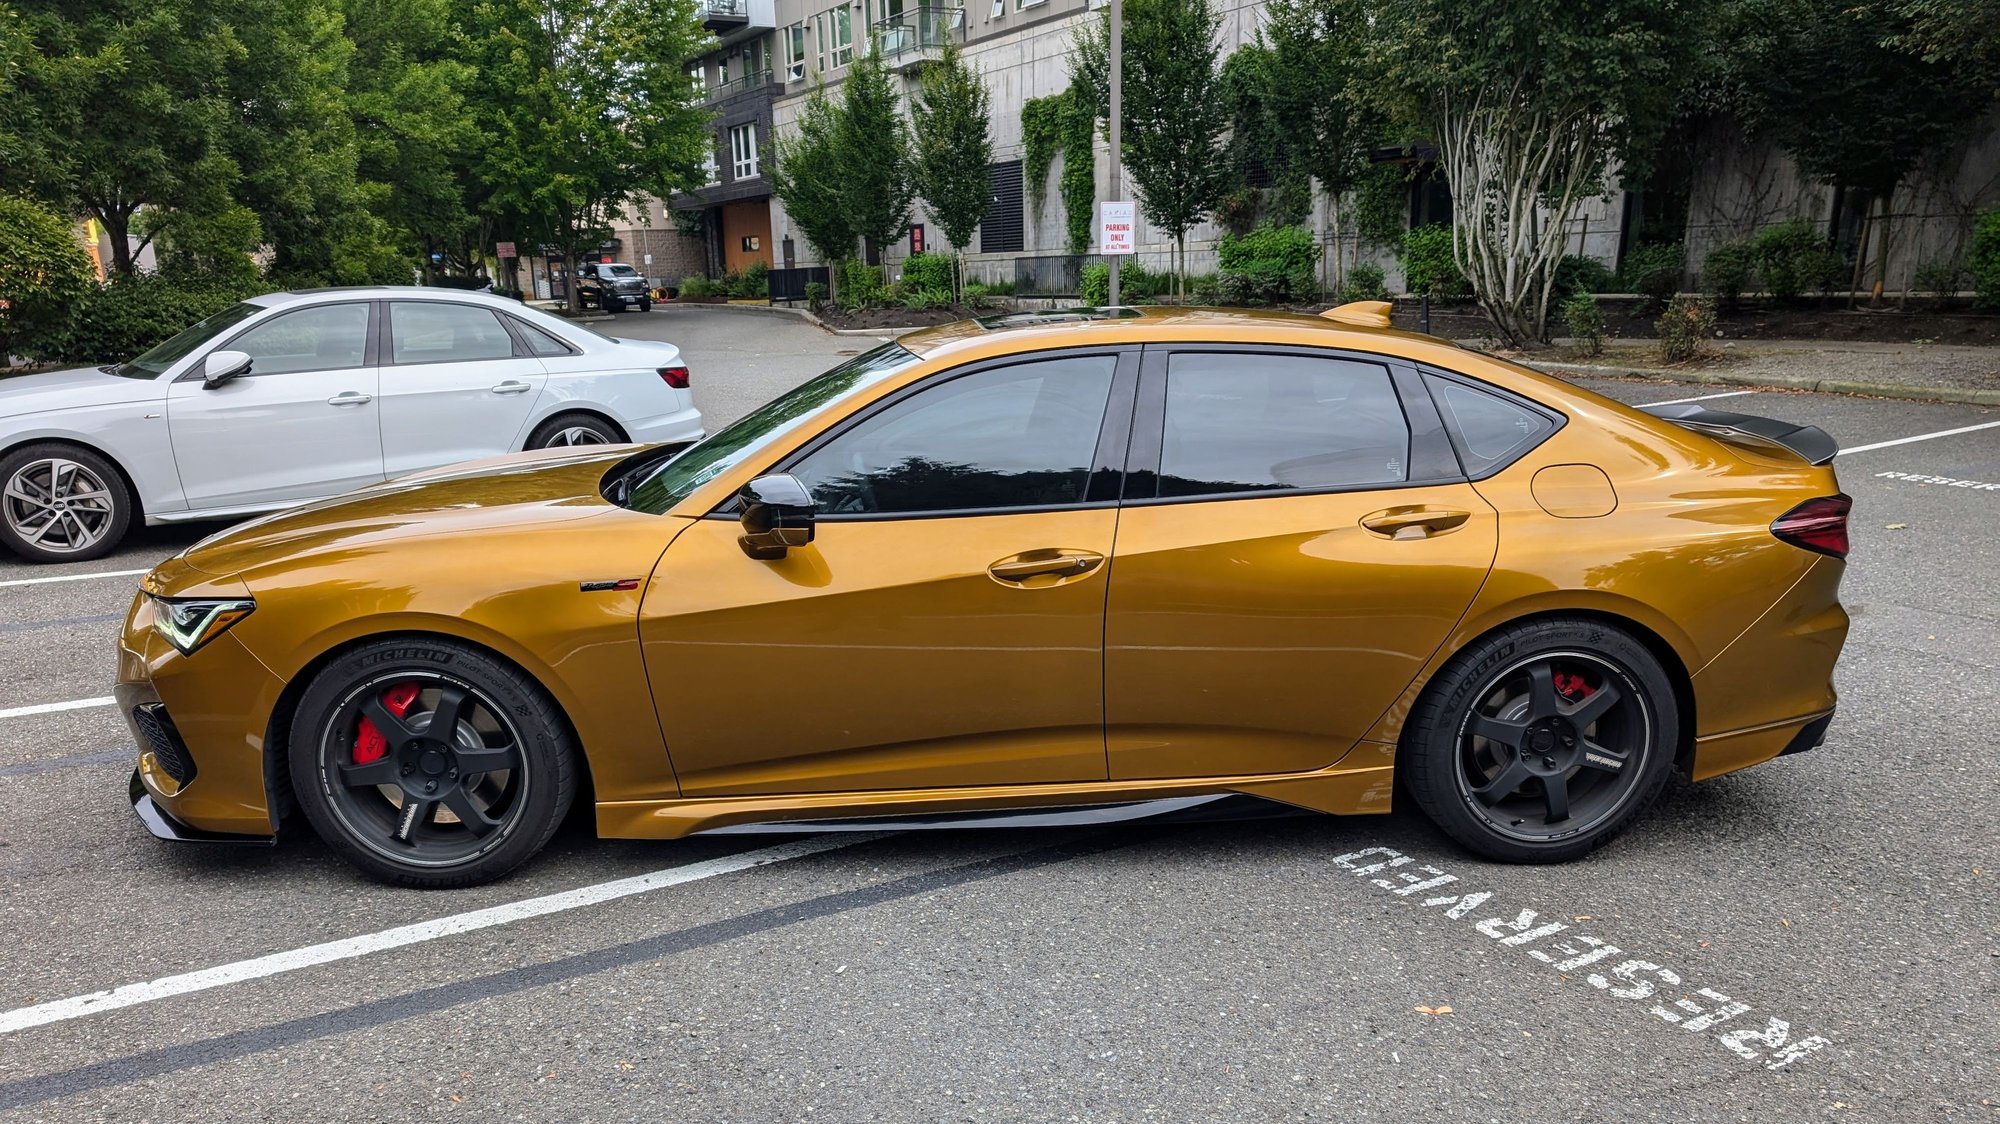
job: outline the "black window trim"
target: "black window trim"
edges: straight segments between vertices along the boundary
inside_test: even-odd
[[[580,355],[583,351],[569,341],[549,330],[508,312],[498,312],[499,317],[515,341],[516,356],[543,359],[557,357],[552,355],[542,355],[536,352],[525,334],[526,331],[534,331],[554,341],[564,349],[563,355]]]
[[[523,339],[510,323],[511,314],[481,304],[455,300],[392,298],[380,299],[379,366],[383,368],[410,366],[428,366],[449,363],[472,363],[501,361],[496,357],[466,359],[395,361],[392,343],[393,317],[393,304],[447,305],[484,311],[494,316],[510,340],[510,359],[537,358]]]
[[[1430,399],[1414,366],[1398,357],[1342,348],[1244,343],[1185,343],[1147,344],[1141,371],[1141,386],[1126,469],[1127,493],[1121,504],[1134,507],[1311,496],[1419,488],[1466,481],[1462,467],[1446,433],[1440,412]],[[1389,376],[1410,432],[1409,468],[1404,480],[1309,488],[1225,492],[1163,497],[1156,494],[1163,449],[1168,360],[1176,353],[1227,353],[1290,356],[1358,362],[1383,368]],[[1133,494],[1151,487],[1154,495]]]
[[[380,366],[380,311],[374,306],[380,302],[368,298],[324,301],[277,306],[273,315],[262,317],[241,326],[223,341],[202,351],[190,368],[174,378],[174,382],[202,381],[205,377],[204,370],[207,357],[219,351],[231,350],[234,343],[249,333],[292,313],[346,305],[366,305],[369,314],[363,360],[359,367],[316,367],[276,372],[259,372],[253,367],[236,378],[277,377],[288,375],[364,369]]]
[[[939,371],[887,395],[826,428],[758,475],[787,473],[806,458],[839,436],[915,395],[957,379],[990,371],[1061,359],[1113,356],[1117,360],[1086,487],[1085,500],[1081,503],[946,509],[934,511],[819,514],[818,522],[874,522],[950,518],[989,517],[1114,508],[1120,505],[1127,445],[1133,426],[1132,408],[1139,377],[1140,345],[1129,344],[1073,347],[1022,352],[977,361]],[[735,519],[737,498],[729,496],[703,517],[711,519]]]
[[[1474,482],[1486,480],[1505,470],[1544,444],[1562,430],[1570,420],[1567,414],[1530,398],[1476,378],[1429,364],[1417,364],[1414,369],[1418,386],[1432,410],[1440,419],[1448,436],[1449,447],[1463,479]],[[1457,384],[1472,390],[1486,393],[1549,420],[1553,427],[1535,440],[1522,446],[1510,455],[1475,474],[1465,472],[1464,465],[1463,438],[1450,423],[1442,423],[1443,406],[1435,401],[1423,378],[1427,376]]]

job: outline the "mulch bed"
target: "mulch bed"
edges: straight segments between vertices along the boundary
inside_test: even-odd
[[[1741,307],[1718,316],[1721,338],[1746,340],[1775,339],[1909,343],[1920,341],[1941,344],[2000,346],[2000,315],[1912,308],[1908,310],[1848,308],[1843,303],[1807,304],[1787,308],[1747,300]],[[1657,339],[1654,323],[1659,311],[1626,298],[1604,298],[1599,301],[1607,316],[1610,336],[1628,339]],[[1489,323],[1474,305],[1432,306],[1430,332],[1447,338],[1472,339],[1493,334]],[[1398,300],[1391,316],[1395,326],[1418,330],[1420,315],[1418,303]],[[1564,329],[1552,314],[1551,330],[1560,336]]]
[[[871,308],[849,311],[827,302],[812,310],[827,326],[837,329],[881,329],[945,324],[995,314],[995,309],[954,306],[917,311],[904,308]]]

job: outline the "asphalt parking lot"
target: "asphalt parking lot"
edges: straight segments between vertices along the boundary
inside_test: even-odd
[[[1576,865],[1528,869],[1474,861],[1406,805],[1388,817],[1280,819],[1196,826],[603,842],[567,829],[543,858],[501,884],[447,893],[402,892],[363,880],[302,831],[267,849],[168,847],[143,833],[124,795],[134,751],[108,696],[116,631],[142,570],[217,528],[150,529],[106,559],[57,568],[0,561],[0,1088],[0,1118],[30,1120],[505,1119],[759,1121],[1909,1120],[2000,1115],[2000,498],[2000,410],[1795,393],[1608,381],[1590,386],[1630,402],[1686,399],[1823,426],[1847,449],[1836,465],[1856,504],[1844,597],[1854,624],[1838,677],[1842,705],[1825,747],[1699,786],[1679,784],[1627,835]],[[873,340],[826,335],[790,317],[665,309],[620,317],[613,332],[680,341],[694,372],[696,398],[714,426]]]

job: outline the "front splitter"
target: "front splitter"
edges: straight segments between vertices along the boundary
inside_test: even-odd
[[[134,811],[148,831],[157,838],[174,842],[268,846],[275,845],[275,836],[246,835],[205,831],[183,823],[169,815],[153,798],[135,768],[129,783],[129,793]]]

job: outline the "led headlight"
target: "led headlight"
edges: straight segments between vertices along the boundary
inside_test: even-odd
[[[251,613],[256,603],[248,598],[170,598],[154,596],[154,629],[184,655],[192,653]]]

